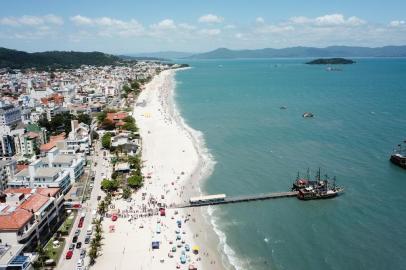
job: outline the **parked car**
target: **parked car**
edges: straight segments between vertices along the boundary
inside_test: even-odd
[[[86,235],[84,242],[85,244],[89,244],[90,242],[90,240],[91,238],[89,234],[87,237]]]
[[[98,197],[97,195],[97,197],[98,202],[101,198],[100,194]]]
[[[73,255],[73,251],[71,250],[69,250],[66,254],[65,258],[67,259],[71,259]]]
[[[82,228],[83,226],[84,221],[84,217],[81,217],[79,221],[78,228]]]
[[[69,246],[69,251],[70,251],[74,250],[75,246],[76,245],[72,244]]]
[[[80,258],[83,259],[85,258],[86,254],[86,250],[84,249],[82,249],[80,253]]]
[[[72,240],[72,243],[76,243],[78,239],[78,236],[74,236]]]
[[[77,229],[75,232],[74,236],[79,236],[80,232],[80,229]]]
[[[76,245],[76,249],[80,249],[82,245],[82,242],[77,242]]]
[[[118,218],[118,216],[114,214],[113,214],[111,218],[112,221],[116,221]]]

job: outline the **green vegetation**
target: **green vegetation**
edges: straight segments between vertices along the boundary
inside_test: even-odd
[[[354,61],[349,59],[339,58],[319,58],[321,59],[316,59],[312,61],[305,63],[308,64],[315,65],[313,64],[320,65],[324,65],[329,64],[327,65],[344,64],[353,64],[356,62]]]
[[[63,113],[59,113],[52,117],[51,121],[48,120],[45,114],[42,115],[37,124],[40,126],[45,128],[50,134],[55,135],[65,132],[65,134],[68,134],[71,130],[71,120],[77,120],[88,125],[90,125],[92,120],[90,116],[86,114],[80,114],[77,116],[73,115],[68,112],[61,112]]]
[[[102,147],[106,149],[110,149],[111,145],[111,141],[112,135],[110,132],[107,132],[103,135],[102,140]]]
[[[101,187],[104,191],[109,192],[115,191],[117,190],[119,186],[119,182],[115,179],[110,180],[108,179],[103,179],[101,183]]]
[[[96,259],[99,255],[99,252],[101,248],[102,244],[101,241],[103,238],[102,234],[103,232],[101,223],[100,219],[95,219],[94,218],[93,223],[95,226],[95,232],[94,236],[91,241],[90,246],[90,248],[88,254],[90,260],[89,264],[93,266],[96,261]]]
[[[77,68],[83,65],[105,66],[106,65],[117,65],[123,63],[119,57],[98,52],[85,52],[63,51],[54,51],[31,53],[4,48],[0,48],[0,68],[23,69],[30,68],[34,68],[42,70],[48,69],[67,68]]]
[[[62,239],[58,239],[54,237],[52,237],[48,242],[44,248],[46,256],[50,259],[53,259],[55,263],[56,264],[59,260],[59,259],[62,254],[65,244],[65,239],[61,238]],[[60,241],[59,242],[59,246],[55,248],[54,249],[53,242],[56,240]]]
[[[103,112],[99,112],[96,117],[99,124],[100,124],[105,120],[107,116],[107,112],[105,111],[101,111]]]
[[[57,134],[64,132],[67,134],[71,131],[71,120],[76,119],[73,115],[68,112],[64,112],[62,113],[57,114],[50,120],[52,121],[48,121],[47,117],[43,114],[41,118],[39,119],[38,124],[40,126],[46,128],[46,129],[49,133],[54,135]]]
[[[137,189],[141,187],[143,183],[143,180],[141,175],[137,173],[135,173],[135,174],[130,177],[129,177],[127,182],[129,187],[134,188],[132,189]]]
[[[138,130],[138,128],[135,123],[135,119],[131,116],[128,116],[122,120],[126,123],[123,125],[123,129],[126,130],[133,132],[137,132]]]
[[[68,236],[70,232],[74,223],[76,216],[76,212],[77,211],[73,212],[69,215],[61,226],[59,232],[60,230],[61,235],[66,236],[67,234]]]
[[[91,124],[92,119],[90,115],[86,114],[80,114],[75,118],[80,122],[78,123],[83,123],[90,126]]]
[[[127,199],[131,197],[132,191],[131,189],[126,187],[127,188],[123,188],[122,197],[122,198]]]

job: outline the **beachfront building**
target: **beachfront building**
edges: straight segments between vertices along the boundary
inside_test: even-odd
[[[8,181],[12,179],[13,179],[16,169],[16,164],[17,166],[16,160],[12,159],[3,159],[1,160],[0,161],[0,191],[4,190],[7,186]]]
[[[14,179],[8,182],[8,187],[28,187],[32,188],[43,187],[57,187],[61,189],[63,193],[66,193],[74,182],[78,180],[84,173],[85,162],[84,158],[73,155],[68,155],[64,154],[56,147],[47,152],[46,156],[36,160],[29,164],[28,168],[23,169],[15,175]]]
[[[48,152],[46,156],[40,159],[44,168],[56,168],[64,170],[69,172],[70,182],[72,184],[78,180],[84,174],[85,160],[84,158],[77,155],[63,154],[59,148],[55,147]]]
[[[34,251],[38,244],[43,244],[47,242],[51,236],[57,229],[63,220],[64,214],[63,202],[64,203],[63,195],[59,188],[39,188],[35,189],[27,188],[19,188],[17,189],[7,189],[0,194],[0,269],[30,269],[30,264],[33,256],[26,253]]]
[[[31,188],[60,188],[63,193],[66,193],[69,189],[71,187],[70,174],[68,170],[64,170],[60,168],[51,167],[47,167],[44,163],[42,159],[38,159],[27,166],[29,167],[22,170],[15,175],[14,179],[8,182],[8,187],[13,188],[20,188],[24,187]]]

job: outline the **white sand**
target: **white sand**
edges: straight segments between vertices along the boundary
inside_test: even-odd
[[[135,106],[133,115],[140,129],[142,139],[142,158],[144,162],[143,174],[152,176],[145,179],[144,187],[135,194],[131,203],[121,200],[112,200],[116,210],[124,211],[129,210],[126,217],[120,217],[115,223],[108,218],[103,222],[104,236],[102,254],[97,260],[94,269],[176,269],[176,265],[180,264],[180,269],[189,269],[189,265],[193,264],[199,269],[224,269],[216,251],[217,242],[212,230],[206,226],[198,210],[190,209],[181,209],[176,215],[174,209],[166,209],[166,217],[157,216],[140,217],[129,222],[130,216],[142,214],[142,204],[147,208],[158,209],[148,202],[150,197],[154,197],[158,202],[169,204],[181,202],[191,194],[198,194],[198,185],[192,181],[198,181],[209,165],[205,160],[196,144],[198,139],[190,134],[193,132],[183,125],[172,102],[174,83],[174,71],[163,71],[149,83],[139,97],[138,102],[145,100],[145,106]],[[185,249],[185,243],[191,248],[197,244],[201,250],[197,256],[190,251],[185,253],[188,261],[184,264],[180,263],[181,252]],[[168,254],[171,248],[182,242],[176,240],[177,234],[186,242],[173,253],[174,258],[169,258]],[[151,250],[151,244],[153,239],[160,241],[160,249]],[[178,229],[176,220],[181,220],[182,224],[179,234],[174,233]],[[115,232],[109,232],[111,224],[115,226]],[[148,193],[143,201],[142,193]],[[160,227],[160,233],[156,233],[158,227]],[[184,195],[185,189],[189,193]],[[173,244],[168,243],[173,240]]]

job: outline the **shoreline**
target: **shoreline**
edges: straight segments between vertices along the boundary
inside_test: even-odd
[[[180,127],[182,127],[188,134],[193,143],[196,152],[199,158],[198,163],[194,171],[184,184],[185,190],[182,200],[188,201],[190,197],[203,195],[202,186],[207,179],[213,173],[216,162],[209,152],[204,139],[204,134],[200,131],[195,130],[189,126],[188,126],[183,117],[182,117],[175,101],[176,91],[176,82],[175,78],[176,72],[190,69],[190,67],[175,70],[172,75],[173,87],[170,88],[171,93],[167,100],[169,104],[168,105],[171,111],[170,113]],[[211,264],[209,269],[231,269],[235,270],[235,267],[230,263],[226,253],[222,248],[218,233],[215,230],[214,225],[210,219],[213,218],[207,207],[190,208],[195,213],[203,223],[194,223],[193,226],[189,226],[193,234],[200,234],[204,237],[203,241],[208,248],[210,254],[215,254],[214,257],[222,264],[222,268],[214,268]],[[202,234],[201,232],[206,232]]]
[[[112,208],[108,212],[120,212],[119,219],[114,222],[110,218],[105,218],[102,223],[104,234],[102,253],[94,265],[95,269],[134,269],[134,264],[139,269],[177,269],[188,269],[191,264],[200,269],[213,270],[233,269],[228,266],[224,266],[224,257],[219,250],[219,240],[211,225],[204,216],[201,209],[166,209],[166,216],[158,216],[158,203],[168,205],[185,201],[193,194],[201,194],[200,185],[205,178],[210,175],[214,164],[205,150],[202,134],[190,128],[184,121],[177,109],[174,96],[176,87],[175,74],[178,70],[166,70],[155,76],[146,86],[139,96],[132,113],[137,123],[142,141],[142,173],[145,177],[143,187],[133,194],[131,202],[116,197],[112,202]],[[199,246],[198,255],[186,250],[186,243],[190,247]],[[152,240],[160,243],[159,249],[151,249]],[[180,264],[182,255],[186,257],[186,264]]]

